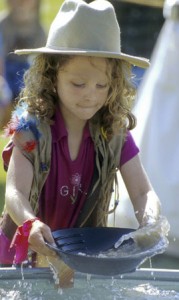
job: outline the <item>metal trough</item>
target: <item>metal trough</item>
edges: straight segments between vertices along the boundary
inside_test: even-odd
[[[69,300],[67,299],[78,300],[80,299],[87,300],[112,300],[116,299],[135,300],[157,300],[168,300],[179,299],[179,270],[157,269],[146,269],[142,268],[137,270],[133,273],[113,277],[93,275],[88,275],[80,273],[75,273],[74,284],[73,288],[61,289],[55,285],[54,276],[50,268],[0,268],[0,300],[34,300],[53,300],[61,299],[61,294],[63,300]]]

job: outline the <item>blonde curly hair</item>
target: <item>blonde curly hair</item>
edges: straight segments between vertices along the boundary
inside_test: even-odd
[[[51,122],[55,112],[56,106],[58,103],[59,99],[55,89],[55,85],[57,78],[57,74],[60,68],[62,68],[67,62],[75,56],[61,55],[39,54],[34,60],[31,66],[24,76],[24,87],[21,92],[19,98],[19,104],[25,101],[28,105],[28,112],[36,115],[39,119],[43,119],[47,122]],[[120,128],[127,128],[130,130],[134,128],[136,124],[135,116],[131,112],[136,93],[136,89],[133,84],[132,78],[131,65],[127,62],[117,59],[106,58],[107,64],[112,67],[106,68],[109,70],[108,76],[110,85],[107,102],[105,104],[96,114],[100,123],[102,130],[105,135],[107,140],[110,140],[117,130],[118,132]]]

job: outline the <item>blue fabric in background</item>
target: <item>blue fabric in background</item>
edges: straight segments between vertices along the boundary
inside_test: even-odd
[[[12,97],[13,99],[17,97],[20,91],[20,90],[23,86],[23,77],[24,73],[29,67],[29,63],[26,61],[17,61],[17,59],[13,59],[13,57],[7,57],[5,63],[5,77],[10,88],[12,92]]]

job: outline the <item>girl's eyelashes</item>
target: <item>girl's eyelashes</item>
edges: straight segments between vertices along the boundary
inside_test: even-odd
[[[108,84],[97,84],[97,87],[103,89],[103,88],[107,88],[108,86]]]
[[[85,85],[85,83],[78,83],[72,82],[73,86],[78,87],[84,87]]]
[[[84,87],[85,87],[86,84],[84,83],[78,83],[72,82],[72,84],[73,86],[78,88],[79,86],[79,88]],[[96,84],[96,87],[101,89],[109,87],[108,86],[107,82],[106,84]]]

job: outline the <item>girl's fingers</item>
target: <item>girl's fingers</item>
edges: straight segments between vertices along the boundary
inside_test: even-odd
[[[54,240],[52,236],[50,228],[45,224],[38,220],[34,222],[32,228],[30,232],[29,239],[29,245],[32,250],[46,256],[56,256],[56,253],[46,245],[46,241],[47,242],[51,244],[55,244]]]

